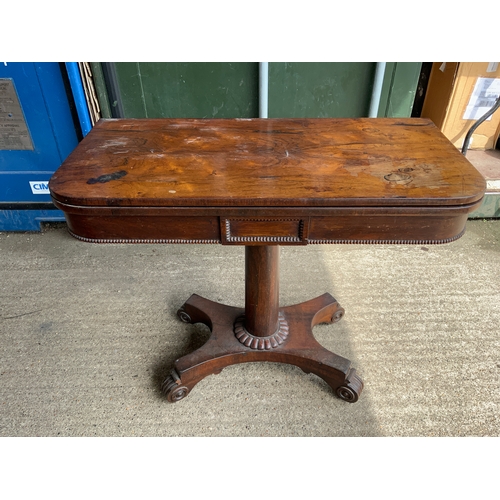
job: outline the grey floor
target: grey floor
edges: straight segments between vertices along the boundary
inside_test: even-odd
[[[330,291],[347,311],[340,324],[315,326],[315,337],[329,349],[352,360],[366,386],[358,403],[349,404],[337,399],[323,381],[292,366],[268,363],[234,365],[201,381],[185,400],[169,404],[158,388],[175,360],[203,343],[210,331],[204,326],[184,324],[177,319],[176,309],[193,293],[232,305],[244,305],[244,248],[215,245],[95,245],[74,240],[63,225],[46,227],[43,233],[0,233],[0,436],[500,436],[500,221],[470,220],[464,237],[452,244],[433,246],[316,245],[281,248],[281,304],[290,305]]]

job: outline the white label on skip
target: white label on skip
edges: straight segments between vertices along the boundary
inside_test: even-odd
[[[30,186],[33,194],[50,194],[50,192],[48,186],[48,181],[29,181]]]

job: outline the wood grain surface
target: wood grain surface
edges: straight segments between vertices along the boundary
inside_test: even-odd
[[[50,188],[53,198],[62,203],[85,206],[186,207],[330,207],[467,205],[482,199],[485,187],[484,179],[467,160],[441,133],[429,119],[387,119],[133,119],[101,120],[82,141],[51,179]]]

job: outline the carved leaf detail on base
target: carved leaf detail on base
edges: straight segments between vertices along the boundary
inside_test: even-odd
[[[288,324],[282,312],[279,312],[278,319],[279,324],[278,329],[272,336],[262,337],[255,336],[246,330],[245,326],[245,316],[243,315],[237,318],[234,325],[234,333],[239,342],[252,349],[263,350],[267,350],[278,347],[280,345],[285,341],[288,336],[289,332]]]

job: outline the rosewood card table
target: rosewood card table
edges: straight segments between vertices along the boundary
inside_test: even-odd
[[[179,308],[178,315],[183,322],[206,324],[212,332],[204,346],[177,360],[162,388],[171,403],[183,399],[201,379],[235,363],[266,361],[293,364],[322,378],[341,400],[356,402],[364,386],[350,361],[325,349],[315,340],[311,329],[318,323],[333,323],[341,319],[345,311],[328,292],[301,304],[283,307],[279,306],[279,246],[345,243],[383,243],[426,244],[451,242],[463,234],[468,213],[480,205],[485,189],[485,180],[441,133],[431,121],[424,119],[114,119],[99,121],[56,172],[49,183],[53,203],[65,213],[70,234],[84,241],[99,243],[173,243],[245,245],[245,308],[219,304],[194,294]]]

